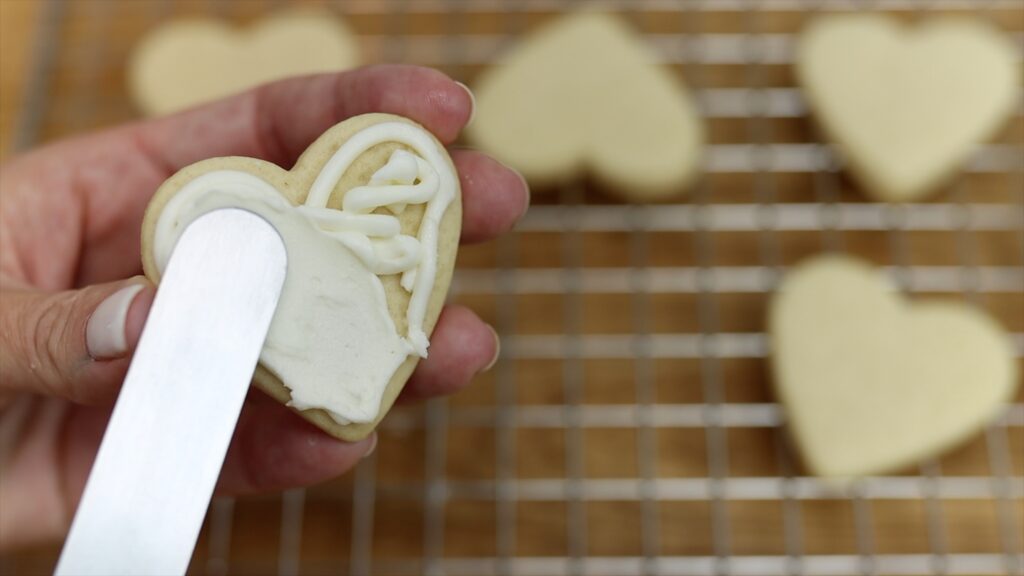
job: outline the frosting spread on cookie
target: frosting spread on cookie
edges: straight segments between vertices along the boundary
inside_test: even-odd
[[[438,236],[441,219],[456,195],[457,178],[445,155],[431,137],[418,128],[404,122],[383,122],[368,127],[350,137],[327,161],[311,187],[305,203],[297,207],[272,185],[251,173],[233,170],[210,171],[185,184],[167,203],[157,222],[153,248],[157,265],[162,271],[179,235],[194,218],[217,208],[241,207],[262,215],[281,233],[289,253],[289,268],[279,305],[260,358],[264,367],[274,373],[291,391],[291,405],[299,409],[322,408],[341,424],[374,421],[379,411],[383,392],[397,369],[411,354],[426,358],[429,342],[423,326],[437,271]],[[326,207],[340,179],[357,158],[372,147],[383,142],[399,142],[414,152],[398,148],[366,184],[350,189],[343,195],[341,210]],[[401,274],[400,285],[410,294],[405,334],[399,334],[389,312],[387,297],[379,275]],[[402,234],[399,216],[409,204],[426,204],[415,236]]]

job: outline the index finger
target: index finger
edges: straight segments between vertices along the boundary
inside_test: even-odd
[[[366,67],[338,74],[327,74],[295,78],[269,84],[229,99],[181,113],[137,125],[139,142],[143,150],[170,174],[187,165],[206,158],[221,156],[245,156],[262,158],[288,169],[310,143],[331,126],[347,118],[368,112],[385,112],[407,117],[421,124],[445,144],[452,142],[469,119],[472,112],[472,97],[464,86],[433,69],[401,65],[383,65]]]

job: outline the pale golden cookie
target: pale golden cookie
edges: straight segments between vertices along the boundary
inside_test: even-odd
[[[835,142],[844,162],[871,198],[888,201],[911,201],[925,197],[955,173],[983,141],[991,137],[1020,103],[1021,79],[1016,47],[998,31],[982,22],[963,18],[939,17],[906,28],[887,16],[872,14],[849,14],[818,17],[802,32],[796,56],[796,72],[813,112],[829,138]]]
[[[703,142],[703,125],[688,90],[673,70],[658,63],[641,38],[617,17],[584,10],[558,18],[522,41],[494,67],[483,72],[474,87],[477,111],[466,132],[474,143],[519,171],[533,184],[541,187],[592,174],[624,198],[639,201],[658,200],[682,194],[699,171]]]
[[[129,87],[136,105],[148,115],[165,114],[230,95],[261,84],[291,76],[348,69],[359,64],[359,51],[353,35],[340,19],[328,10],[303,9],[283,12],[269,16],[245,28],[237,28],[215,19],[193,19],[173,21],[148,33],[134,50],[128,69]]]
[[[168,246],[158,246],[169,225],[179,233],[188,222],[178,222],[179,214],[197,214],[204,210],[244,203],[219,191],[196,191],[198,184],[222,175],[258,178],[258,183],[281,196],[262,201],[267,207],[279,202],[278,212],[266,212],[293,227],[278,226],[289,252],[289,276],[254,381],[257,386],[282,403],[292,402],[292,392],[310,384],[303,382],[285,382],[266,365],[270,343],[276,334],[293,334],[290,322],[306,322],[298,331],[316,331],[320,318],[353,318],[373,311],[373,302],[354,302],[345,296],[329,300],[340,291],[357,288],[379,277],[386,303],[379,312],[390,319],[398,336],[410,333],[407,315],[414,294],[400,284],[401,274],[375,274],[367,269],[360,273],[353,251],[318,229],[312,219],[308,220],[311,232],[296,227],[306,220],[293,215],[309,205],[307,196],[320,185],[315,183],[321,175],[330,184],[332,176],[323,170],[347,150],[363,150],[366,143],[389,128],[417,132],[415,144],[398,143],[402,138],[388,136],[383,143],[373,144],[357,155],[329,189],[328,205],[317,214],[336,214],[352,189],[369,187],[372,176],[402,153],[395,150],[411,151],[419,159],[440,159],[440,165],[431,167],[440,178],[439,191],[448,183],[453,191],[450,203],[437,205],[443,210],[436,222],[436,265],[432,289],[427,285],[423,331],[429,336],[441,311],[451,279],[461,229],[461,207],[458,177],[444,147],[422,127],[404,118],[383,114],[369,114],[349,119],[328,130],[304,152],[290,172],[258,159],[235,157],[207,159],[182,169],[161,186],[150,203],[143,222],[142,251],[145,274],[155,282],[159,282],[161,261]],[[366,422],[342,424],[322,409],[301,410],[302,416],[336,437],[352,441],[369,435],[391,406],[418,362],[417,354],[409,353],[398,365],[381,393],[378,413]],[[427,227],[425,214],[436,208],[429,202],[413,203],[391,210],[382,206],[372,212],[374,219],[397,214],[403,236],[418,237]],[[310,362],[342,367],[378,351],[360,349],[362,335],[356,335],[345,343],[339,341],[331,353],[312,358]],[[293,241],[287,235],[315,235],[329,243],[330,257],[309,265],[295,246],[315,248],[318,259],[325,245]],[[342,290],[319,287],[341,266],[347,271]],[[349,336],[346,331],[335,332],[337,325],[320,326],[324,333]],[[222,198],[209,208],[196,208],[204,198]],[[297,288],[289,288],[293,273],[307,275],[296,281]],[[294,318],[281,318],[284,311],[298,311]],[[346,381],[336,381],[338,390],[345,392]],[[312,333],[310,341],[320,345],[324,342]],[[422,257],[416,273],[425,274]],[[432,244],[420,236],[424,251]],[[306,368],[320,374],[316,365]],[[420,184],[429,179],[421,177],[415,181]],[[382,194],[392,191],[386,187],[381,187]]]
[[[931,457],[973,435],[1001,411],[1014,395],[1018,382],[1016,359],[1010,340],[998,324],[976,308],[954,301],[906,301],[881,272],[858,260],[837,255],[812,258],[789,272],[771,301],[770,330],[774,384],[785,411],[789,429],[810,471],[820,476],[843,478],[890,472]]]

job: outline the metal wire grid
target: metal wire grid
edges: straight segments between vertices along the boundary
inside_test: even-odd
[[[775,143],[772,120],[806,115],[798,90],[770,85],[764,66],[790,62],[792,36],[761,32],[762,20],[773,11],[808,9],[1008,9],[1014,2],[915,1],[829,2],[706,0],[702,2],[652,1],[610,3],[640,24],[646,11],[676,13],[680,32],[647,36],[668,62],[681,64],[707,118],[745,118],[748,144],[711,144],[705,167],[707,173],[750,173],[755,195],[753,204],[716,204],[715,184],[709,178],[680,206],[593,205],[582,184],[561,190],[557,205],[535,206],[516,233],[498,242],[495,267],[459,270],[454,291],[496,298],[496,326],[504,337],[504,360],[496,369],[494,406],[449,409],[445,400],[432,401],[423,412],[403,410],[390,416],[385,428],[425,434],[424,481],[377,482],[377,454],[357,467],[350,492],[332,496],[351,502],[351,530],[347,562],[314,568],[302,561],[304,514],[315,502],[301,489],[282,495],[277,565],[247,564],[231,558],[232,535],[248,528],[234,520],[247,501],[214,500],[195,573],[508,574],[879,574],[1024,573],[1020,510],[1024,499],[1024,478],[1013,473],[1010,434],[1024,428],[1024,405],[1017,403],[985,433],[990,475],[945,476],[938,461],[925,462],[918,475],[870,478],[841,493],[799,473],[781,431],[782,417],[776,404],[727,402],[722,375],[723,363],[736,358],[764,358],[767,350],[763,334],[722,331],[718,295],[770,293],[784,266],[780,244],[785,233],[818,232],[822,249],[843,249],[849,232],[887,233],[891,276],[910,292],[960,292],[981,307],[995,293],[1019,293],[1024,287],[1023,264],[980,265],[977,233],[1020,234],[1024,189],[1024,155],[1019,143],[983,146],[967,168],[968,173],[1016,175],[1011,204],[973,203],[966,179],[940,203],[894,206],[847,202],[840,190],[840,161],[826,145]],[[389,33],[362,39],[386,59],[438,65],[460,78],[466,66],[492,62],[502,46],[527,27],[530,12],[556,11],[570,4],[561,0],[460,2],[456,0],[417,2],[354,0],[332,4],[342,14],[386,13]],[[105,40],[119,8],[112,2],[72,3],[49,2],[41,28],[38,59],[18,143],[27,146],[47,133],[44,120],[55,115],[67,131],[85,130],[106,105],[90,88],[115,55]],[[639,526],[641,548],[638,556],[589,555],[587,503],[604,501],[637,502],[641,510]],[[445,504],[455,499],[481,501],[495,505],[494,555],[456,558],[445,556]],[[376,504],[398,498],[423,502],[422,552],[417,559],[400,560],[374,555]],[[925,509],[929,553],[879,553],[871,503],[890,500],[921,501]],[[949,551],[944,500],[966,500],[997,507],[1001,552],[966,553]],[[526,501],[566,504],[566,554],[558,556],[524,556],[517,554],[517,504]],[[728,507],[739,501],[779,502],[782,526],[765,526],[783,533],[784,554],[751,556],[736,554]],[[846,554],[808,554],[801,510],[811,500],[851,501],[856,549]],[[595,427],[636,430],[637,475],[633,478],[599,479],[586,477],[584,430]],[[711,553],[697,556],[664,555],[661,515],[665,502],[710,502]],[[494,430],[494,479],[454,481],[445,472],[447,431],[453,426]],[[705,429],[707,475],[693,478],[663,478],[657,472],[657,430],[669,428]],[[565,478],[522,479],[516,470],[518,428],[564,430]],[[633,361],[636,404],[585,404],[584,361],[609,358]],[[729,475],[729,429],[761,428],[772,437],[779,476],[736,477]],[[655,362],[664,359],[692,359],[698,361],[703,403],[658,404],[654,388]],[[561,362],[564,399],[561,405],[517,405],[518,363],[544,359]],[[632,334],[595,334],[584,329],[584,296],[628,293]],[[653,300],[660,294],[694,294],[699,301],[698,330],[692,333],[658,333],[652,326]],[[563,294],[564,335],[521,334],[518,310],[525,296]],[[914,265],[906,236],[917,231],[957,234],[958,266]],[[628,232],[628,266],[595,268],[584,263],[584,236],[593,232]],[[758,234],[759,264],[752,266],[716,265],[716,238],[732,231]],[[650,257],[655,234],[692,233],[694,266],[654,266]],[[542,233],[557,234],[563,267],[517,269],[524,238]],[[76,68],[74,99],[66,109],[47,106],[48,85],[57,63]],[[814,200],[802,203],[780,202],[779,173],[812,173]],[[742,88],[705,87],[705,65],[744,65],[747,85]],[[468,13],[504,11],[505,36],[465,34]],[[86,11],[86,45],[57,45],[67,15]],[[411,18],[421,14],[446,14],[444,34],[405,36]],[[706,33],[704,20],[710,12],[742,13],[743,31]],[[174,11],[171,2],[147,2],[151,24]],[[210,12],[226,14],[236,7],[226,0],[207,3]],[[1016,333],[1018,354],[1024,356],[1024,335]]]

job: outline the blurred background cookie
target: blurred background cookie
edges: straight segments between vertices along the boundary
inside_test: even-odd
[[[872,199],[891,201],[911,201],[923,198],[956,173],[981,143],[991,137],[1021,105],[1019,49],[998,30],[980,20],[962,17],[938,17],[907,27],[892,18],[877,14],[849,14],[818,17],[802,31],[797,56],[797,75],[819,123],[837,145],[849,169]]]
[[[477,111],[467,133],[473,142],[521,172],[534,186],[543,187],[566,182],[589,173],[618,195],[633,201],[656,200],[682,195],[699,170],[705,131],[688,89],[672,70],[656,62],[656,57],[622,19],[608,14],[585,11],[563,16],[526,37],[506,54],[498,65],[485,71],[473,86],[477,99]]]
[[[902,298],[882,272],[859,259],[835,255],[825,255],[809,259],[789,271],[770,305],[770,326],[774,385],[786,411],[789,429],[809,469],[818,475],[844,479],[895,471],[922,461],[963,442],[1004,411],[1007,402],[1013,399],[1019,380],[1012,344],[1000,325],[975,308],[956,302],[933,299],[909,302]]]
[[[237,27],[225,21],[211,18],[195,18],[172,21],[153,29],[137,45],[129,64],[129,87],[137,106],[148,115],[166,114],[232,94],[257,85],[290,76],[347,69],[359,62],[358,47],[346,25],[331,12],[313,9],[294,10],[272,14],[246,27]]]

